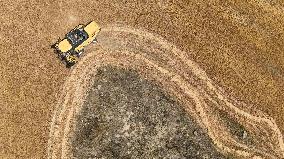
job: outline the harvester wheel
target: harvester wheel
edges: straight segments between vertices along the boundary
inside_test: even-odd
[[[76,62],[66,62],[66,68],[71,68],[75,63]]]
[[[68,68],[72,67],[76,62],[77,64],[77,60],[75,56],[73,55],[67,54],[65,58],[66,66]]]

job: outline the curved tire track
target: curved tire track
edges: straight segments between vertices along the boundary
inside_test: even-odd
[[[152,34],[145,31],[116,25],[104,27],[99,37],[99,44],[86,49],[86,55],[81,60],[73,69],[71,75],[67,78],[55,111],[52,122],[50,132],[50,137],[48,145],[48,158],[64,158],[72,155],[69,148],[69,139],[72,135],[74,128],[74,119],[79,111],[83,103],[90,85],[92,84],[91,77],[95,75],[98,68],[104,65],[113,65],[119,67],[124,67],[137,70],[144,77],[158,82],[164,90],[176,97],[178,101],[184,105],[188,111],[207,132],[219,150],[226,154],[232,154],[244,158],[280,158],[284,157],[284,150],[283,137],[274,120],[261,112],[256,110],[252,112],[248,110],[248,105],[230,97],[220,88],[213,83],[213,82],[197,64],[190,60],[189,54],[180,50],[157,35]],[[254,140],[259,142],[248,145],[237,140],[229,131],[222,120],[212,110],[223,110],[247,129]],[[194,108],[190,104],[193,100],[195,104]]]

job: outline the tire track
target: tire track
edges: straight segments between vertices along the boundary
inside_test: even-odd
[[[67,78],[56,108],[51,125],[48,147],[48,158],[67,158],[71,156],[69,145],[69,139],[72,135],[74,128],[74,120],[82,105],[87,94],[88,89],[98,68],[105,65],[135,69],[144,77],[155,81],[162,86],[163,89],[176,97],[178,101],[182,103],[201,126],[209,135],[218,149],[225,154],[233,154],[242,158],[284,158],[284,150],[283,137],[274,120],[266,115],[256,110],[252,112],[248,110],[248,105],[230,97],[220,88],[216,85],[196,63],[190,60],[189,54],[180,50],[157,35],[152,34],[145,31],[116,25],[104,27],[98,38],[99,44],[86,49],[86,54],[73,69],[71,75]],[[232,118],[245,127],[255,142],[253,145],[247,145],[236,139],[230,132],[218,114],[214,114],[213,109],[219,110],[225,112]],[[195,103],[194,107],[190,106],[191,100]]]

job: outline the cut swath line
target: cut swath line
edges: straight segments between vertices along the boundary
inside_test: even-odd
[[[217,147],[224,153],[231,153],[244,158],[262,157],[263,158],[279,158],[283,157],[283,139],[281,133],[273,119],[264,114],[255,112],[249,112],[244,109],[246,105],[242,103],[230,98],[218,87],[214,83],[198,65],[187,57],[185,52],[183,52],[157,35],[152,34],[145,31],[127,27],[114,25],[102,28],[101,35],[107,41],[102,41],[95,46],[97,50],[86,54],[76,66],[72,69],[72,73],[65,83],[63,91],[56,108],[51,126],[49,143],[48,148],[48,158],[63,158],[72,156],[69,145],[69,139],[72,135],[74,128],[73,121],[75,116],[80,110],[86,96],[88,88],[92,83],[92,78],[100,66],[109,65],[134,69],[138,71],[141,75],[154,80],[161,84],[164,89],[176,97],[187,97],[185,98],[178,98],[188,109],[192,115],[207,132]],[[208,111],[209,107],[205,100],[211,100],[214,108],[227,112],[241,124],[251,129],[247,130],[252,132],[252,137],[260,141],[265,144],[255,144],[253,149],[249,146],[240,143],[231,136],[222,136],[222,131],[226,130],[223,125],[214,118],[212,112]],[[205,84],[196,88],[187,80],[194,80],[195,78],[184,78],[184,74],[180,73],[185,68],[192,77],[193,75]],[[167,63],[160,59],[161,55],[155,56],[160,48],[164,49],[163,58],[171,60],[182,65],[174,65],[169,68]],[[192,99],[195,103],[195,108],[188,104],[187,98]],[[134,39],[137,48],[129,48],[128,44],[133,42]],[[116,36],[108,36],[119,32],[120,37]],[[261,130],[264,130],[270,134],[262,134]],[[115,42],[117,49],[112,49]],[[218,102],[222,102],[224,106],[218,104]],[[148,44],[147,41],[154,41]],[[203,91],[205,89],[211,93]],[[230,134],[229,130],[226,134]]]

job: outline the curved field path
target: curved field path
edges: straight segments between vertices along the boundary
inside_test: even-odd
[[[99,43],[86,49],[86,54],[72,70],[70,75],[65,83],[52,121],[48,146],[48,158],[63,158],[71,156],[69,140],[72,136],[75,118],[81,108],[90,86],[98,68],[107,65],[133,69],[146,78],[156,82],[167,92],[176,98],[186,109],[209,135],[220,152],[227,154],[232,154],[241,158],[284,158],[284,150],[283,137],[274,120],[265,114],[244,103],[237,100],[229,96],[209,78],[205,72],[182,51],[159,36],[145,31],[128,27],[117,25],[104,26],[98,38]],[[235,121],[244,128],[241,139],[235,136],[226,124],[226,119],[222,118],[220,114],[226,114],[227,118]],[[251,142],[245,142],[249,138]]]
[[[63,85],[66,79],[71,83],[75,83],[79,76],[72,81],[69,75],[79,73],[87,66],[94,62],[87,62],[88,56],[107,53],[100,58],[118,55],[127,58],[131,55],[130,64],[124,63],[119,66],[124,67],[136,68],[141,74],[155,81],[161,85],[166,85],[165,90],[177,98],[182,105],[186,106],[186,101],[200,100],[200,107],[188,109],[205,129],[207,128],[216,143],[221,143],[220,147],[230,152],[240,148],[240,153],[259,156],[280,156],[282,148],[275,122],[282,133],[284,134],[284,38],[284,0],[253,0],[249,1],[233,0],[181,0],[177,1],[165,0],[149,0],[145,1],[137,0],[102,0],[98,1],[82,0],[55,1],[51,0],[40,1],[36,0],[23,1],[17,0],[1,0],[0,5],[0,41],[0,87],[0,158],[46,158],[50,124],[55,107],[62,92]],[[84,24],[94,19],[103,27],[109,24],[116,23],[144,29],[161,36],[176,46],[179,50],[159,38],[152,38],[148,36],[142,41],[140,33],[146,33],[139,31],[133,34],[134,29],[118,27],[114,28],[108,27],[102,32],[100,44],[86,51],[87,56],[81,60],[78,66],[72,70],[66,69],[58,59],[50,47],[59,37],[63,37],[69,30],[80,23]],[[239,134],[239,138],[230,139],[229,137],[235,130],[228,132],[226,127],[233,127],[230,123],[245,130]],[[194,72],[194,66],[189,59],[195,61],[206,73],[208,77],[204,76],[204,72]],[[163,74],[155,74],[158,70],[156,66],[165,70]],[[202,112],[208,116],[203,119],[197,111]],[[274,121],[255,109],[268,114]],[[252,138],[262,131],[262,137]],[[228,138],[219,138],[222,133]],[[254,150],[249,145],[257,144]],[[97,64],[101,63],[101,59],[97,59]],[[253,117],[247,122],[247,116]],[[153,69],[147,71],[146,66]],[[112,33],[115,29],[121,30]],[[141,67],[136,66],[141,63]],[[248,105],[243,103],[252,103]]]

